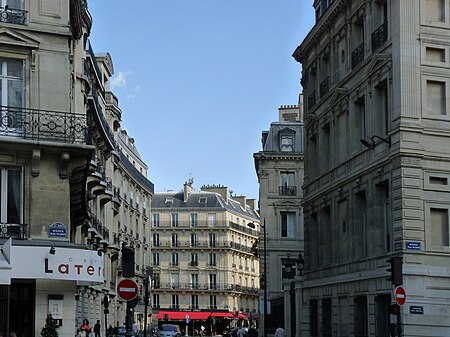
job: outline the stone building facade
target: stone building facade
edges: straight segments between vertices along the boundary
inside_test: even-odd
[[[241,196],[232,196],[228,188],[220,185],[203,186],[200,191],[194,190],[190,179],[181,192],[156,192],[152,200],[152,263],[154,284],[152,290],[152,307],[160,312],[160,318],[167,314],[169,320],[173,320],[177,312],[190,313],[191,319],[195,320],[194,312],[210,312],[193,323],[202,323],[209,330],[221,333],[226,326],[233,324],[233,318],[248,318],[257,312],[258,306],[259,274],[259,259],[252,253],[252,247],[258,237],[259,225],[259,216],[255,209],[255,201]],[[215,322],[207,321],[207,317],[215,317]],[[249,222],[256,224],[254,229],[248,227]]]
[[[271,123],[269,131],[262,131],[262,151],[254,154],[255,166],[259,183],[259,193],[260,213],[262,226],[266,226],[267,266],[266,284],[267,300],[270,304],[270,313],[267,318],[267,332],[273,334],[279,323],[285,327],[286,334],[290,335],[299,328],[297,324],[298,319],[295,308],[296,303],[300,303],[300,276],[299,263],[302,258],[299,254],[303,252],[303,226],[302,197],[304,145],[304,137],[302,117],[303,109],[301,105],[288,105],[279,107],[279,121]],[[262,229],[260,236],[261,279],[264,280],[264,232]],[[260,309],[260,325],[259,334],[263,335],[264,314],[264,308]],[[263,303],[265,293],[261,291],[260,299]]]
[[[304,195],[306,268],[303,288],[304,298],[300,310],[307,312],[302,318],[302,334],[308,336],[389,336],[390,325],[398,323],[396,316],[390,315],[393,285],[387,279],[390,256],[402,257],[403,278],[402,282],[407,294],[406,303],[399,311],[404,336],[444,336],[450,334],[448,279],[449,271],[449,160],[449,37],[450,19],[448,15],[449,1],[409,0],[381,0],[357,1],[335,0],[331,1],[314,1],[317,22],[293,55],[302,65],[302,82],[305,101],[305,131],[306,135]]]

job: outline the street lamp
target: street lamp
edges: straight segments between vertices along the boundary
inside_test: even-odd
[[[263,224],[259,224],[261,225],[259,226],[263,228],[263,253],[264,257],[263,268],[264,272],[263,273],[264,292],[263,299],[263,337],[267,337],[267,260],[266,262],[267,257],[267,253],[266,232],[266,226],[265,217],[263,220]],[[252,222],[247,224],[247,226],[253,229],[257,228],[256,227],[254,222]]]
[[[371,136],[373,137],[364,137],[360,139],[360,142],[366,147],[371,150],[373,150],[378,143],[375,143],[375,139],[377,139],[389,145],[390,148],[391,146],[391,137],[389,136],[386,138],[381,137],[376,135]]]

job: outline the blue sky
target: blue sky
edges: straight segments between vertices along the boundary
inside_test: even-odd
[[[112,90],[118,96],[123,118],[122,125],[135,140],[141,156],[149,168],[148,178],[155,184],[155,191],[179,190],[190,177],[194,178],[194,188],[198,190],[203,184],[221,184],[227,186],[237,194],[258,199],[258,184],[252,154],[261,150],[261,131],[269,129],[270,123],[278,119],[278,106],[288,104],[297,104],[300,91],[300,65],[290,56],[314,24],[313,0],[138,0],[127,2],[112,0],[91,0],[88,7],[94,21],[90,38],[95,52],[109,52],[112,56],[115,72]]]

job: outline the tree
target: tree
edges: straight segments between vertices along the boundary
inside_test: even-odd
[[[57,326],[51,314],[49,313],[47,316],[45,325],[44,326],[41,331],[41,336],[44,337],[58,337],[58,335],[57,328],[58,330],[59,326]]]

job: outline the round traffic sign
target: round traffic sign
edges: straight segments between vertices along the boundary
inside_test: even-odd
[[[134,299],[137,295],[138,291],[138,286],[136,282],[134,280],[130,279],[123,279],[118,283],[117,288],[117,293],[119,297],[126,301],[130,301]]]
[[[406,293],[405,289],[401,286],[397,286],[394,291],[394,297],[396,302],[399,306],[403,306],[405,304],[406,300]]]

